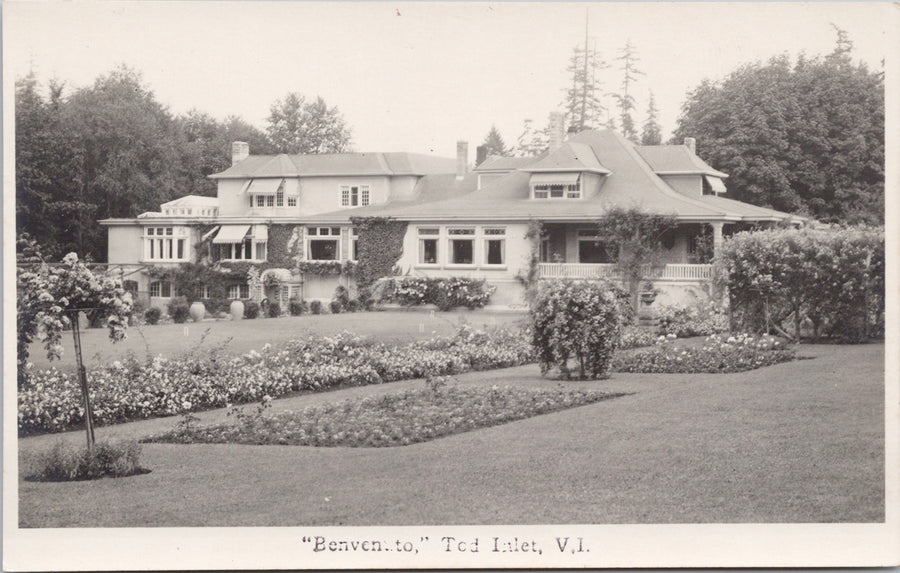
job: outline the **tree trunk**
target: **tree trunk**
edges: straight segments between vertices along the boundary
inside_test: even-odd
[[[74,341],[78,375],[82,393],[84,410],[84,420],[88,451],[93,452],[95,441],[92,409],[90,401],[86,372],[83,362],[82,349],[80,335],[80,328],[77,311],[72,314],[72,326]]]

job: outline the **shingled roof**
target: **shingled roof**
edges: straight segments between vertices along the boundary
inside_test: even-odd
[[[685,145],[658,145],[656,146],[635,146],[638,152],[657,174],[663,175],[670,174],[699,174],[725,178],[726,174],[711,167]]]
[[[456,160],[423,154],[405,153],[401,152],[387,153],[376,152],[370,153],[354,153],[291,155],[286,154],[272,155],[252,155],[230,167],[222,172],[210,175],[210,179],[236,179],[282,177],[339,176],[381,175],[398,176],[410,175],[417,176],[439,173],[455,173]]]

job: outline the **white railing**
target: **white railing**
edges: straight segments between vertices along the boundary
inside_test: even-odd
[[[619,274],[614,264],[549,263],[539,263],[540,278],[587,279],[613,279],[618,278]],[[660,268],[644,274],[649,278],[663,280],[709,280],[712,275],[712,266],[700,264],[667,264]]]

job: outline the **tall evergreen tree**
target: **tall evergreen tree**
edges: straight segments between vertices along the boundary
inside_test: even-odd
[[[602,73],[608,66],[595,46],[591,46],[588,34],[588,24],[586,18],[585,29],[585,38],[583,46],[575,46],[567,70],[572,83],[566,90],[566,94],[563,106],[566,111],[569,126],[577,131],[599,127],[602,123],[606,108],[603,104],[602,97]]]
[[[631,93],[631,89],[638,76],[645,74],[636,66],[639,61],[636,49],[629,38],[624,47],[619,50],[619,56],[615,59],[620,62],[620,70],[622,74],[621,93],[612,94],[617,103],[621,125],[621,132],[625,137],[634,142],[638,141],[637,132],[632,115],[636,103]]]
[[[482,145],[484,148],[485,146],[487,156],[508,156],[510,152],[505,143],[496,126],[493,124]]]
[[[687,137],[696,137],[698,153],[715,167],[730,174],[728,181],[729,194],[741,200],[786,211],[805,213],[826,221],[857,222],[884,222],[884,88],[881,74],[869,71],[865,64],[853,62],[850,53],[853,44],[839,28],[835,51],[823,58],[801,57],[792,65],[787,56],[774,58],[765,64],[757,63],[743,66],[718,83],[706,81],[689,94],[674,134],[675,142]]]
[[[649,95],[649,100],[647,113],[647,117],[643,125],[641,140],[641,145],[660,145],[662,140],[661,133],[661,129],[658,123],[658,110],[655,104],[655,100],[652,90]]]

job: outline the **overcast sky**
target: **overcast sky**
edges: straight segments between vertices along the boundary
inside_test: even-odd
[[[897,9],[886,3],[727,3],[408,3],[386,2],[346,3],[282,2],[116,2],[4,0],[3,5],[4,77],[22,77],[32,68],[43,83],[53,77],[74,88],[87,85],[122,62],[140,72],[157,99],[177,114],[195,108],[222,119],[235,114],[263,129],[271,103],[292,90],[339,107],[352,131],[356,151],[414,151],[453,156],[457,139],[470,141],[471,156],[494,123],[508,144],[514,144],[527,117],[543,128],[549,112],[560,109],[567,78],[565,70],[573,48],[584,41],[586,15],[591,42],[613,66],[606,74],[605,89],[618,90],[621,78],[614,59],[628,38],[637,49],[644,75],[632,90],[638,102],[636,123],[643,123],[650,89],[655,95],[665,139],[673,129],[686,93],[706,78],[720,79],[742,64],[785,53],[827,54],[835,45],[831,22],[847,30],[855,46],[854,57],[880,70],[888,27]]]

